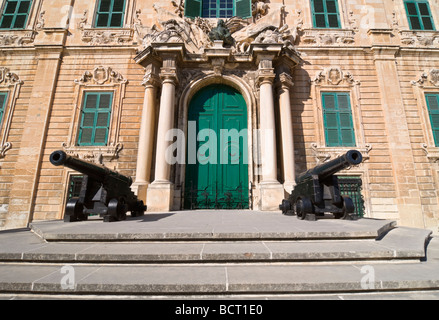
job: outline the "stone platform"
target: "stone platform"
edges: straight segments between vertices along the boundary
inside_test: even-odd
[[[19,229],[0,232],[0,295],[45,295],[67,296],[96,295],[102,297],[109,295],[147,297],[229,297],[269,295],[273,297],[335,293],[339,294],[405,291],[439,290],[439,238],[432,238],[429,230],[398,227],[394,221],[367,219],[352,221],[325,219],[314,221],[303,221],[279,213],[246,211],[181,211],[165,213],[155,213],[114,223],[105,223],[98,219],[74,223],[59,221],[32,222],[31,229]],[[67,271],[74,272],[74,283],[68,288],[62,285]]]

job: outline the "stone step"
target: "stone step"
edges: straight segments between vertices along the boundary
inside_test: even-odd
[[[47,242],[39,238],[34,234],[25,230],[19,232],[0,235],[0,261],[45,262],[76,263],[167,263],[256,262],[318,262],[335,261],[340,262],[360,260],[404,260],[411,259],[418,261],[425,256],[425,243],[428,239],[431,232],[427,230],[400,227],[390,230],[379,240],[375,241],[353,240],[315,240],[311,241],[273,240],[257,240],[235,241],[224,240],[210,241],[195,241],[185,242],[181,241],[103,242]]]
[[[87,241],[177,241],[254,240],[326,240],[349,239],[374,239],[396,226],[396,222],[391,220],[365,219],[360,219],[356,221],[325,219],[314,221],[305,221],[289,216],[282,215],[281,213],[243,211],[234,212],[190,211],[175,213],[154,213],[135,218],[130,217],[125,221],[114,223],[103,223],[101,219],[95,219],[74,223],[65,223],[61,221],[48,221],[32,222],[31,227],[32,231],[39,235],[47,241],[70,241],[74,242]]]
[[[425,262],[415,264],[411,263],[388,264],[369,262],[362,264],[351,264],[341,265],[325,264],[319,265],[279,263],[253,264],[220,264],[183,264],[173,265],[165,264],[131,265],[109,264],[73,264],[69,265],[42,263],[0,263],[0,293],[29,293],[38,294],[49,293],[64,294],[163,295],[212,295],[225,294],[231,296],[235,294],[289,294],[349,292],[372,292],[402,290],[439,290],[439,242],[437,238],[433,238],[429,245],[435,248],[436,252]]]

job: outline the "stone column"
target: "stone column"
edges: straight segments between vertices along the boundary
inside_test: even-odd
[[[166,136],[169,131],[174,128],[175,99],[176,86],[178,81],[176,70],[176,56],[172,54],[163,56],[163,66],[161,69],[160,77],[162,80],[162,89],[160,101],[160,107],[157,134],[157,140],[155,168],[155,179],[148,189],[147,200],[148,211],[167,211],[171,210],[173,198],[173,184],[170,180],[171,165],[167,158],[168,147],[170,146],[171,142],[167,140]]]
[[[290,194],[295,185],[295,172],[294,149],[293,129],[292,120],[292,116],[290,100],[290,89],[294,84],[290,75],[284,72],[279,75],[278,93],[279,95],[279,113],[281,133],[282,156],[284,180],[284,190]]]
[[[138,197],[146,203],[146,199],[147,189],[150,182],[153,153],[155,127],[156,111],[156,98],[157,90],[160,84],[160,79],[158,75],[158,67],[151,63],[145,70],[146,72],[142,83],[145,87],[145,91],[139,137],[138,151],[136,173],[135,181],[133,184],[132,189],[136,191]]]
[[[260,184],[260,210],[279,210],[279,206],[284,196],[283,186],[277,181],[277,161],[276,138],[276,129],[273,90],[273,83],[275,76],[274,70],[272,66],[272,57],[268,57],[260,59],[257,81],[260,87],[260,101],[259,105],[260,115],[261,159],[262,171],[262,180]]]

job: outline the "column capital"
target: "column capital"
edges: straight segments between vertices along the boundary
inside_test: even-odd
[[[275,77],[274,69],[272,68],[260,68],[257,73],[256,80],[257,85],[260,86],[263,84],[267,84],[267,83],[271,85],[273,84]]]
[[[292,80],[292,76],[285,72],[283,72],[279,74],[278,79],[279,80],[277,84],[278,89],[287,90],[294,86],[294,82]]]

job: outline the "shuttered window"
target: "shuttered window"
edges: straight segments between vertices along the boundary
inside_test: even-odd
[[[0,29],[23,29],[26,27],[26,23],[28,19],[29,13],[31,8],[32,2],[31,0],[6,0],[3,5],[2,14],[0,21]]]
[[[349,93],[341,92],[326,92],[322,94],[323,112],[326,146],[330,147],[349,146],[355,146],[356,144],[355,137]]]
[[[123,23],[125,11],[125,0],[99,0],[96,14],[95,23],[95,28],[119,28],[123,26]]]
[[[252,16],[251,7],[251,0],[186,0],[185,5],[185,16],[192,18],[200,17],[209,18],[230,18],[235,16],[243,18],[248,18]]]
[[[316,28],[341,28],[340,18],[339,13],[337,0],[311,0],[311,6],[313,21],[313,26]]]
[[[6,92],[0,92],[0,125],[2,125],[2,121],[3,119],[6,106],[7,99],[8,93]]]
[[[432,128],[435,145],[437,147],[439,147],[439,94],[425,94],[429,114],[431,126]]]
[[[113,100],[113,92],[86,92],[84,98],[78,140],[78,145],[83,146],[102,146],[107,144],[110,121],[112,100]]]
[[[411,30],[435,30],[435,29],[428,1],[423,1],[412,0],[408,1],[404,1],[408,20],[409,24]]]

